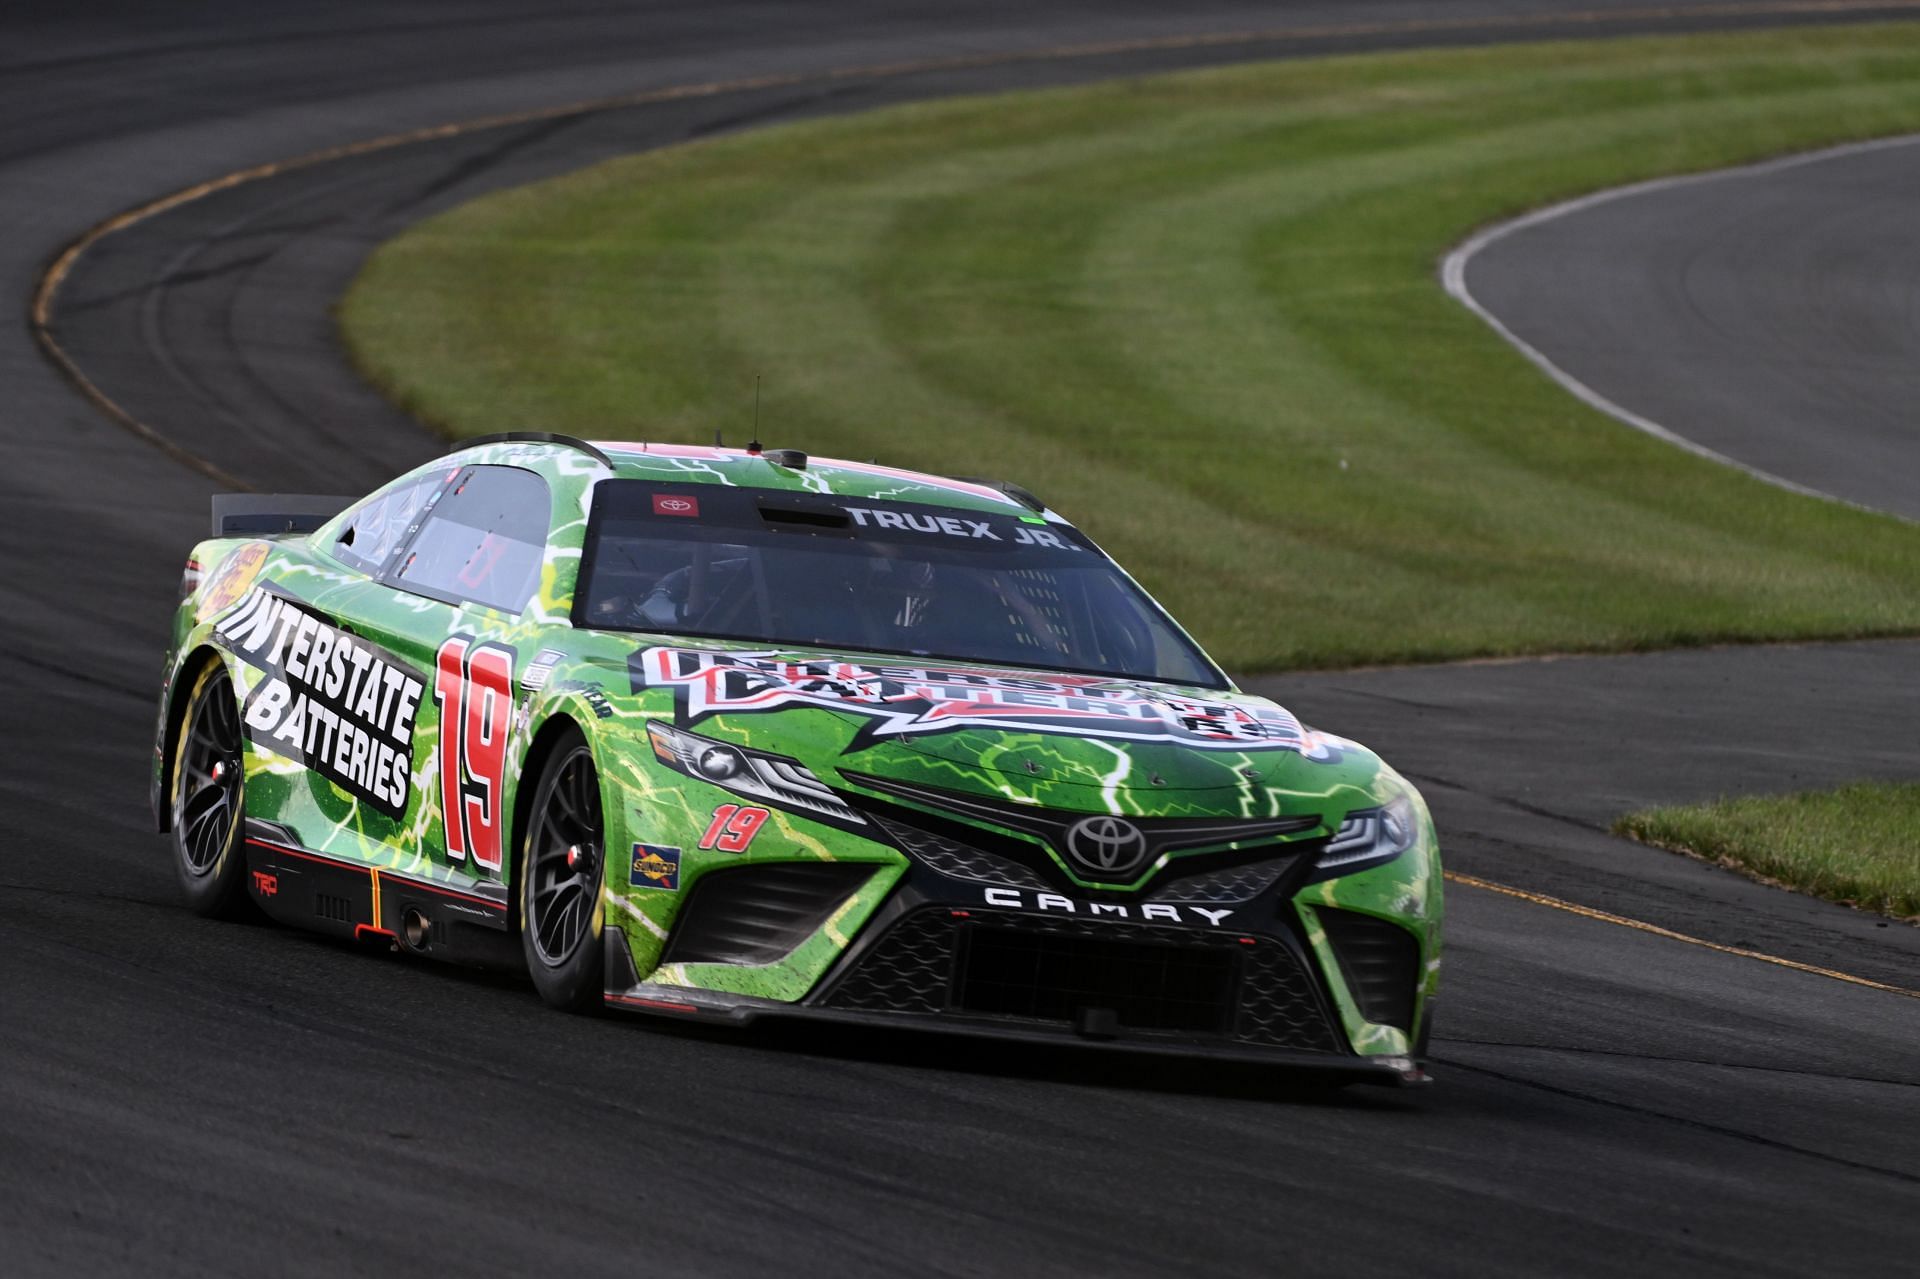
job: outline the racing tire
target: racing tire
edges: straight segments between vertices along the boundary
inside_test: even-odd
[[[521,841],[519,867],[522,948],[532,981],[544,1002],[558,1009],[584,1013],[602,1009],[604,992],[604,912],[602,900],[605,861],[604,828],[599,781],[589,746],[577,732],[571,732],[547,754]]]
[[[243,849],[245,821],[244,740],[240,712],[229,673],[223,664],[214,660],[202,668],[193,683],[173,742],[170,827],[176,871],[189,907],[202,916],[226,919],[244,918],[254,913],[246,891],[246,861]]]

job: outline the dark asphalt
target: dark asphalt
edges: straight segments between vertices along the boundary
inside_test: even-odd
[[[1466,282],[1481,304],[1557,366],[1618,405],[1748,466],[1846,500],[1920,519],[1920,275],[1920,139],[1780,166],[1766,165],[1624,195],[1519,229],[1478,252],[1467,269]]]
[[[866,1037],[719,1038],[548,1014],[524,984],[366,954],[275,929],[208,924],[185,913],[143,807],[154,677],[180,559],[204,525],[208,482],[104,419],[41,359],[20,317],[0,334],[0,549],[10,567],[0,592],[16,686],[0,756],[8,822],[0,836],[0,1269],[12,1273],[686,1272],[1217,1273],[1795,1273],[1909,1265],[1916,1243],[1920,1002],[1469,889],[1454,889],[1434,1090],[1311,1098],[1255,1071],[1132,1066],[1093,1056]],[[1554,3],[1286,4],[655,5],[335,4],[324,12],[213,1],[8,9],[0,27],[0,293],[25,300],[42,265],[82,228],[166,191],[240,167],[398,129],[676,83],[1174,33],[1488,15],[1493,25],[985,67],[685,101],[417,146],[237,187],[102,242],[62,294],[58,335],[108,393],[171,437],[259,486],[362,491],[433,444],[351,379],[325,310],[366,250],[402,224],[484,190],[707,131],[914,96],[1392,41],[1496,39]],[[1645,802],[1915,771],[1915,643],[1755,649],[1278,678],[1264,683],[1315,722],[1375,744],[1424,786],[1457,869],[1704,936],[1906,986],[1920,985],[1917,935],[1606,837],[1612,815]]]

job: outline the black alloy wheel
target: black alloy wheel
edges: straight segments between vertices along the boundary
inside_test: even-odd
[[[535,986],[547,1004],[573,1011],[591,1011],[601,1007],[604,990],[601,895],[604,876],[604,826],[598,777],[588,745],[575,732],[550,752],[540,777],[521,847],[520,871],[523,951]]]
[[[241,848],[244,829],[244,736],[232,679],[224,666],[215,660],[203,668],[195,680],[174,742],[171,823],[176,869],[190,908],[209,917],[232,918],[245,914],[249,906],[245,891],[245,859]]]

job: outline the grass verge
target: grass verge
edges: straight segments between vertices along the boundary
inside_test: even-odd
[[[1920,26],[1895,25],[1399,54],[1255,65],[1064,90],[938,102],[737,135],[633,157],[474,202],[416,227],[376,252],[341,307],[344,335],[361,366],[404,405],[453,434],[521,428],[694,442],[747,437],[756,375],[764,380],[763,433],[774,445],[1028,483],[1112,549],[1233,669],[1248,670],[1920,632],[1920,528],[1781,492],[1653,441],[1578,404],[1449,300],[1435,279],[1436,258],[1477,225],[1594,188],[1920,127]]]
[[[1614,826],[1618,834],[1743,871],[1759,879],[1880,914],[1920,922],[1920,784],[1860,783],[1835,789],[1773,796],[1731,798],[1700,805],[1652,809],[1623,817]]]

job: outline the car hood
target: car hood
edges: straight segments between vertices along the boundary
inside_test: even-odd
[[[1277,703],[1243,693],[1094,675],[808,651],[778,651],[650,645],[634,651],[629,664],[635,693],[672,689],[677,723],[696,732],[716,734],[800,759],[818,773],[862,774],[1086,810],[1268,812],[1289,795],[1315,808],[1341,790],[1374,791],[1382,766],[1374,755],[1352,742],[1309,729]]]

